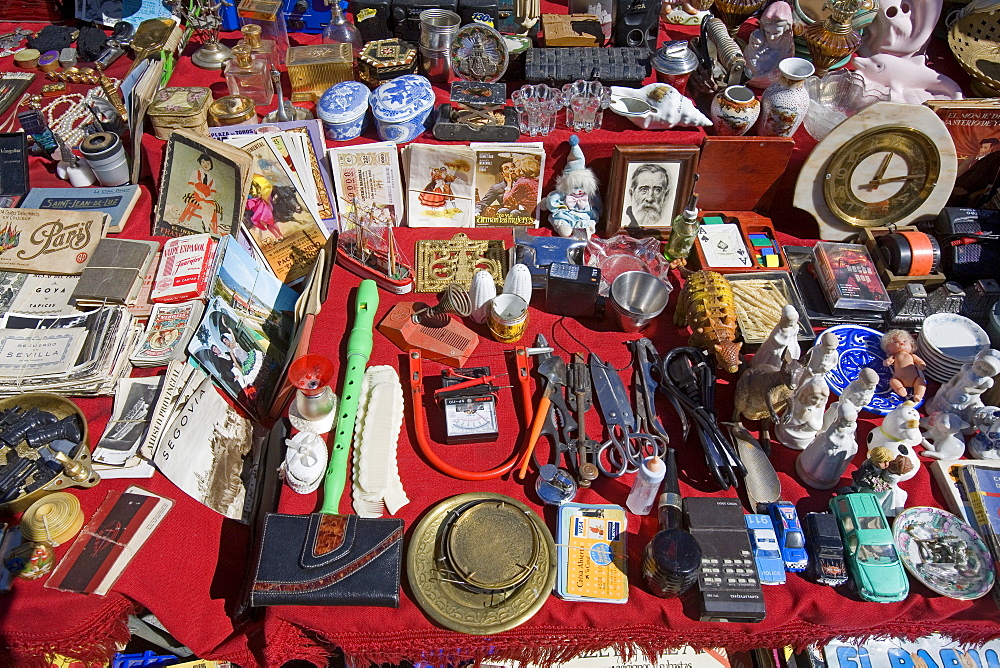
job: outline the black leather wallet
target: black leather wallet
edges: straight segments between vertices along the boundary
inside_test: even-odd
[[[335,515],[316,513],[307,516],[271,513],[266,517],[260,558],[251,592],[251,606],[294,605],[356,605],[398,607],[402,550],[403,520],[389,518],[361,518],[355,515]]]

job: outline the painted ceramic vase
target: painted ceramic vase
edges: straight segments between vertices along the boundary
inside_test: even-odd
[[[722,136],[738,136],[746,134],[757,120],[760,112],[760,103],[756,98],[752,90],[744,86],[733,85],[728,87],[716,94],[712,101],[710,112],[710,116],[714,124],[716,134]]]
[[[814,66],[808,61],[801,58],[788,58],[781,61],[778,67],[780,75],[779,80],[764,91],[761,98],[761,110],[758,134],[762,136],[792,136],[804,120],[810,104],[809,96],[803,81],[814,74]]]

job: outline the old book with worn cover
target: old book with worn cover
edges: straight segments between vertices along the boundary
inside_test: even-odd
[[[544,169],[545,153],[540,143],[526,143],[512,144],[473,143],[469,146],[477,152],[473,188],[475,203],[475,214],[474,223],[476,227],[537,227]]]
[[[958,170],[955,185],[947,206],[973,208],[1000,209],[1000,98],[981,98],[966,100],[929,100],[925,104],[934,111],[947,127],[955,145],[958,162]]]
[[[247,152],[219,141],[203,137],[183,129],[176,129],[167,142],[153,234],[174,237],[203,233],[216,235],[235,234],[243,215],[253,173],[253,159]]]
[[[126,304],[134,302],[138,295],[142,282],[159,247],[159,242],[137,240],[104,238],[100,241],[90,261],[84,270],[71,297],[77,305]]]
[[[111,218],[107,233],[120,233],[127,222],[132,210],[139,199],[140,189],[135,185],[123,185],[125,186],[82,188],[31,188],[20,203],[20,208],[49,209],[56,209],[78,211],[99,211],[108,213]]]
[[[19,208],[21,209],[0,209],[0,269],[28,273],[43,273],[63,275],[80,275],[104,234],[110,220],[110,215],[97,211],[75,211]]]

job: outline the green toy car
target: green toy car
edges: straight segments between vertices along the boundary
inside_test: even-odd
[[[907,575],[898,556],[889,524],[876,497],[870,493],[852,493],[833,497],[829,505],[838,522],[845,548],[845,557],[853,580],[862,599],[875,602],[896,602],[906,598],[909,591]]]

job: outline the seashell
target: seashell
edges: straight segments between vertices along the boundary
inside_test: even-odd
[[[532,280],[530,271],[526,265],[521,263],[518,263],[511,266],[504,280],[503,294],[515,294],[523,298],[526,304],[530,304],[532,293]]]
[[[672,86],[662,83],[652,83],[638,89],[611,86],[611,110],[630,119],[637,127],[650,130],[667,129],[677,126],[710,126],[713,122],[695,106],[692,100],[683,95]],[[633,100],[639,100],[649,107],[648,112],[643,105]]]
[[[496,284],[492,275],[487,270],[479,270],[474,274],[469,292],[472,305],[471,317],[473,321],[479,324],[486,322],[492,300],[497,295]]]

